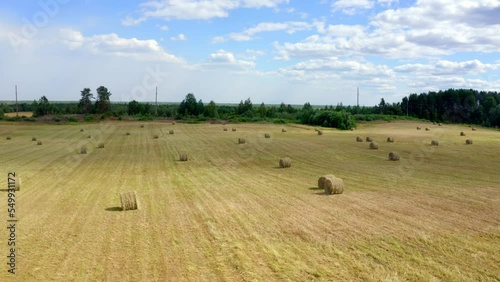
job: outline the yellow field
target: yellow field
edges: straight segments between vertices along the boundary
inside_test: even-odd
[[[19,125],[0,122],[0,173],[5,187],[8,171],[16,171],[22,178],[22,190],[16,193],[17,214],[17,275],[7,273],[8,230],[1,227],[0,281],[103,281],[249,281],[289,280],[348,281],[500,281],[500,132],[483,128],[473,131],[466,126],[405,122],[363,124],[355,131],[324,130],[324,136],[318,136],[312,127],[287,125],[249,124],[229,125],[226,133],[221,125],[146,123],[144,129],[134,122],[109,122],[97,124],[71,125]],[[325,196],[316,187],[318,178],[325,174],[334,174],[343,179],[346,186],[342,195]],[[136,190],[141,208],[136,211],[121,211],[119,193]],[[0,219],[7,225],[7,194],[0,191]],[[369,150],[367,142],[357,143],[355,136],[372,136],[379,144],[379,150]],[[293,159],[292,168],[278,169],[279,158],[287,156]],[[401,153],[401,162],[386,160],[390,151]],[[179,152],[187,152],[189,161],[178,162]],[[78,153],[84,143],[89,148],[86,156]],[[247,144],[237,145],[238,137],[246,137]],[[429,146],[432,139],[440,141],[438,147]],[[32,136],[43,142],[41,146],[30,140]],[[395,138],[395,143],[384,142],[389,135]],[[465,138],[473,139],[474,145],[465,145]],[[98,142],[104,142],[105,149],[97,149]],[[270,139],[263,138],[266,131],[272,135]],[[459,136],[461,130],[467,133],[466,137]]]
[[[21,116],[31,117],[33,116],[33,112],[19,112],[18,115],[18,116],[22,117]],[[12,112],[10,113],[4,113],[5,116],[10,117],[15,117],[17,115],[16,112]]]

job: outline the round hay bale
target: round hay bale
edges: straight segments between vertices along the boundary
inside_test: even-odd
[[[314,130],[315,132],[319,131],[316,127]]]
[[[90,139],[91,137],[91,135],[86,135],[88,136],[86,137]]]
[[[233,133],[235,130],[236,132],[236,128],[232,128]]]
[[[140,124],[142,125],[139,127],[144,128],[144,124]]]
[[[400,157],[399,153],[394,152],[390,152],[389,155],[389,160],[394,161],[399,161],[400,159]]]
[[[438,123],[438,126],[442,126],[442,124],[440,123]]]
[[[243,138],[238,138],[238,143],[241,144],[245,144],[246,140]]]
[[[335,178],[335,176],[330,174],[329,175],[325,175],[320,177],[318,180],[318,187],[321,189],[326,189],[326,180],[329,178]]]
[[[7,136],[6,139],[7,140],[11,140],[13,138],[11,136]]]
[[[433,122],[433,125],[436,125],[436,122]]]
[[[359,136],[357,136],[356,139],[357,142],[363,142],[363,138]]]
[[[153,137],[154,139],[158,139],[159,137],[159,135],[158,134],[154,134]]]
[[[269,133],[265,133],[264,137],[265,135],[265,138],[270,138],[271,137]]]
[[[81,130],[80,128],[80,132],[84,132],[84,131],[83,127]]]
[[[126,132],[126,134],[128,137],[131,133],[130,132]]]
[[[317,133],[319,135],[323,135],[323,131],[322,130],[318,130]]]
[[[338,194],[342,194],[344,189],[344,185],[343,180],[334,176],[332,177],[327,177],[324,182],[325,182],[325,194],[329,195]]]
[[[177,122],[172,122],[172,125],[175,125],[176,123]]]
[[[86,145],[82,145],[80,149],[80,154],[87,154],[87,146]]]
[[[431,146],[438,146],[439,144],[439,142],[435,140],[432,140],[431,142]]]
[[[467,139],[466,142],[466,144],[470,144],[468,145],[472,144],[473,144],[473,143],[472,139]]]
[[[466,134],[464,132],[460,132],[460,136],[466,136]]]
[[[98,145],[98,148],[101,149],[105,147],[104,143],[102,142],[101,141]]]
[[[37,145],[42,145],[42,141],[38,140],[40,141],[37,141]]]
[[[287,168],[291,167],[292,161],[290,158],[286,157],[279,160],[279,167],[282,168]]]
[[[394,142],[394,138],[390,137],[388,137],[387,140],[387,142],[393,143]]]
[[[421,127],[416,127],[417,130],[421,130]]]
[[[474,127],[472,127],[472,131],[476,131],[476,128]]]
[[[426,131],[430,131],[430,129],[426,127],[425,129]]]
[[[228,131],[228,129],[227,128],[223,128],[223,131]]]
[[[32,141],[37,141],[37,138],[36,137],[32,137]]]
[[[181,153],[179,157],[180,161],[187,161],[188,159],[187,153],[183,152],[184,153]]]
[[[282,132],[286,132],[288,131],[284,128],[282,128]]]
[[[173,135],[174,134],[174,130],[169,130],[169,134]]]
[[[135,210],[139,209],[139,205],[137,199],[135,191],[133,192],[127,192],[120,194],[120,198],[123,212],[124,211],[131,210]]]
[[[356,129],[352,128],[349,130],[353,131]]]
[[[369,146],[371,150],[372,149],[378,149],[378,144],[374,142],[371,142]]]
[[[373,142],[373,138],[371,137],[366,137],[366,141],[369,142]]]

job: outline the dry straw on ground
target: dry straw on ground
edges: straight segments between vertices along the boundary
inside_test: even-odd
[[[435,140],[432,140],[431,143],[432,146],[438,146],[439,144],[439,142]]]
[[[137,197],[135,191],[133,192],[127,192],[120,194],[120,198],[123,212],[124,211],[131,210],[135,210],[139,209],[139,205],[137,199]]]
[[[286,157],[279,160],[279,167],[282,168],[287,168],[291,167],[292,161],[290,158]]]
[[[390,137],[388,137],[387,140],[387,142],[393,143],[394,142],[394,138]]]
[[[82,145],[80,149],[80,154],[87,154],[87,146],[86,145]]]
[[[282,127],[282,132],[287,132],[287,130],[283,128]]]
[[[467,139],[466,142],[466,144],[473,144],[473,143],[472,139]]]
[[[241,144],[245,144],[245,142],[246,142],[244,138],[238,138],[238,143]]]
[[[40,141],[37,141],[37,145],[42,145],[42,141],[38,140]]]
[[[356,139],[357,142],[363,142],[363,138],[359,136],[357,136]]]
[[[105,147],[104,143],[102,142],[98,144],[98,148],[101,149]]]
[[[37,141],[37,138],[36,137],[32,137],[32,141]]]
[[[342,194],[344,189],[344,184],[342,179],[338,178],[333,175],[327,175],[320,177],[318,181],[318,187],[325,190],[325,194],[329,195],[336,194]]]
[[[466,134],[464,132],[460,132],[460,136],[466,136]]]
[[[265,135],[265,138],[270,138],[271,137],[269,133],[265,133],[264,137]]]
[[[169,134],[173,135],[174,134],[174,130],[169,130]]]
[[[317,133],[319,135],[323,135],[323,131],[322,130],[318,130]]]
[[[366,141],[368,142],[372,142],[373,140],[373,138],[371,137],[366,137]]]
[[[372,149],[378,149],[378,144],[374,142],[371,142],[369,146],[371,150]]]
[[[394,161],[399,161],[400,159],[400,157],[399,153],[394,152],[390,152],[389,155],[389,160]]]
[[[187,161],[188,159],[187,153],[183,152],[184,153],[181,153],[179,157],[180,161]]]

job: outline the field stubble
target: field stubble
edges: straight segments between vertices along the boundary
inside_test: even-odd
[[[18,236],[20,269],[16,277],[22,280],[117,280],[124,277],[136,281],[167,280],[369,280],[445,280],[494,281],[500,279],[500,181],[498,155],[500,148],[500,132],[484,129],[469,133],[475,144],[467,147],[457,134],[466,126],[436,126],[411,122],[363,124],[354,132],[323,129],[324,135],[319,139],[312,128],[288,126],[286,133],[281,132],[282,126],[249,124],[238,125],[238,132],[222,131],[221,125],[193,125],[177,123],[174,136],[169,134],[172,124],[148,123],[141,129],[136,123],[116,122],[84,125],[86,132],[80,133],[79,126],[59,125],[21,125],[0,124],[0,136],[11,134],[15,143],[0,138],[1,174],[13,169],[23,176],[23,189],[18,196],[20,231]],[[342,195],[326,196],[315,187],[319,176],[332,173],[344,180],[345,189]],[[136,190],[141,210],[121,212],[119,193]],[[357,135],[373,137],[380,145],[379,150],[370,150],[365,142],[359,143],[354,140]],[[279,170],[277,161],[283,157],[293,158],[293,167]],[[387,161],[387,154],[393,150],[401,154],[400,162]],[[178,161],[179,151],[189,154],[189,162]],[[44,146],[33,146],[31,136],[44,140]],[[81,145],[88,145],[88,155],[77,154]],[[429,146],[432,139],[440,140],[439,148]],[[429,127],[432,131],[416,131],[415,126]],[[99,141],[107,144],[105,149],[95,150]],[[396,139],[395,143],[382,142],[390,135]],[[236,139],[246,138],[246,143],[238,146]],[[7,202],[4,192],[0,197],[0,203]],[[265,131],[271,133],[273,138],[264,138]],[[150,138],[153,132],[159,134],[159,139]],[[2,282],[7,275],[5,270],[0,275]]]

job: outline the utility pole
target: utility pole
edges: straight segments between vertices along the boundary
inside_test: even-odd
[[[157,93],[157,86],[156,88],[156,92],[155,105],[156,103],[155,115],[158,116],[158,108]]]
[[[19,111],[18,104],[17,89],[17,85],[15,85],[15,89],[16,103],[16,116],[18,116]]]
[[[359,87],[357,87],[357,106],[359,109]]]
[[[408,118],[409,108],[409,96],[407,99],[407,116]]]

